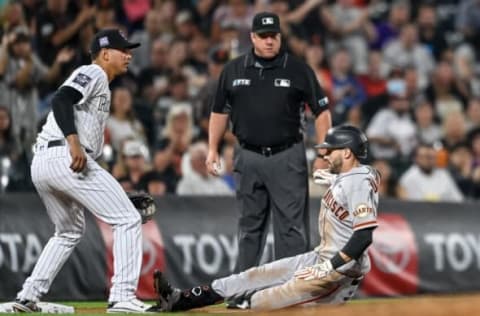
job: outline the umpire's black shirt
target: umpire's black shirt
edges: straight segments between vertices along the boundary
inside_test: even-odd
[[[298,141],[302,128],[301,123],[306,103],[315,116],[328,109],[328,100],[318,83],[314,73],[310,67],[302,61],[283,51],[276,57],[270,60],[263,59],[255,55],[252,51],[233,60],[226,64],[220,77],[216,94],[212,109],[213,113],[229,113],[233,126],[233,132],[237,137],[239,141],[258,146],[275,146]]]

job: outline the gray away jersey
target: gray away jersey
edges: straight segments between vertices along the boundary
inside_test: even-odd
[[[79,91],[83,96],[79,103],[74,105],[74,120],[80,142],[83,147],[89,151],[91,151],[90,156],[95,159],[101,155],[103,146],[105,124],[109,114],[111,97],[107,75],[101,67],[95,64],[78,67],[63,84],[62,86],[69,86]],[[42,142],[65,138],[54,117],[53,110],[48,115],[47,120],[37,138],[37,142]]]
[[[321,240],[319,245],[316,249],[319,253],[320,261],[331,259],[333,255],[342,249],[350,238],[354,231],[377,226],[378,188],[380,177],[378,173],[373,167],[363,165],[354,168],[348,172],[339,174],[324,195],[321,205],[319,217],[319,232]],[[365,274],[370,270],[370,262],[366,251],[357,261],[353,260],[347,264],[339,268],[339,272],[350,272]]]

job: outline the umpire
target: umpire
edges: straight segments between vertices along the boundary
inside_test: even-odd
[[[307,103],[316,117],[315,122],[317,142],[321,143],[331,125],[331,116],[328,107],[328,100],[321,88],[312,70],[304,63],[281,49],[280,21],[276,14],[264,12],[254,16],[250,37],[253,47],[252,51],[233,60],[226,65],[220,77],[209,123],[209,151],[206,163],[211,174],[217,174],[220,167],[218,148],[230,118],[233,126],[233,131],[239,142],[234,159],[234,170],[240,214],[239,225],[239,250],[236,271],[242,271],[259,264],[268,230],[268,220],[272,209],[275,247],[274,253],[275,259],[292,256],[309,250],[308,170],[303,139],[302,122]]]

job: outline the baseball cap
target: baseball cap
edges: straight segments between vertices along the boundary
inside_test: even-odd
[[[124,143],[123,148],[123,154],[127,157],[132,157],[141,156],[147,159],[148,155],[149,155],[148,148],[141,142],[137,140],[128,140]]]
[[[90,50],[91,54],[95,54],[99,52],[102,48],[123,49],[130,49],[135,48],[140,46],[140,43],[133,43],[129,42],[123,34],[117,29],[104,29],[95,34],[90,46]]]
[[[259,34],[266,33],[280,33],[280,25],[279,16],[274,13],[266,12],[262,12],[255,15],[253,19],[252,26],[252,32]]]

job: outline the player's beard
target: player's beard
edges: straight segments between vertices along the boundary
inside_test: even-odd
[[[335,159],[330,161],[329,164],[329,169],[330,173],[334,174],[338,174],[341,172],[343,165],[343,159],[339,157],[338,157]]]

